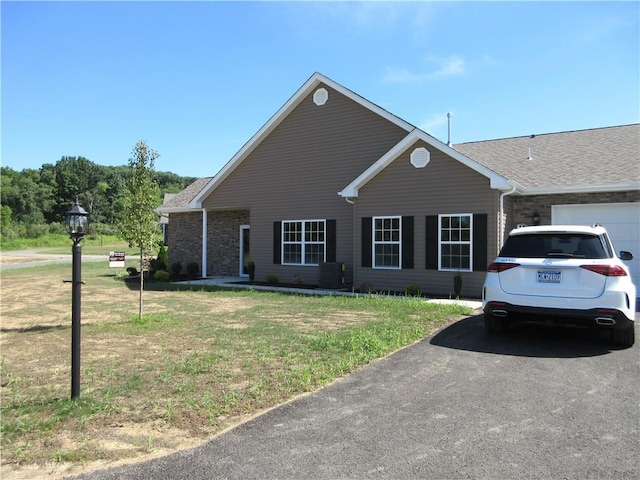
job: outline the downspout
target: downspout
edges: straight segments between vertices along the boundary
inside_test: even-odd
[[[345,197],[345,201],[353,206],[352,213],[353,211],[352,217],[353,219],[352,232],[352,290],[356,284],[356,267],[355,269],[356,261],[356,244],[357,211],[357,207],[355,199],[357,197],[348,198],[350,197]]]
[[[513,194],[516,190],[516,186],[512,185],[511,190],[502,192],[500,195],[499,204],[499,238],[498,253],[502,247],[504,243],[505,224],[504,205],[504,197]]]
[[[202,218],[202,264],[201,269],[203,278],[207,278],[207,233],[208,229],[207,216],[207,211],[204,207],[202,210],[203,217]]]

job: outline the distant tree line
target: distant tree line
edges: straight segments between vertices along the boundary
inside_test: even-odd
[[[47,233],[64,233],[63,221],[65,212],[74,204],[76,195],[82,206],[90,213],[90,232],[101,234],[117,234],[116,225],[124,210],[124,188],[132,171],[129,166],[104,166],[98,165],[83,157],[72,157],[64,156],[56,164],[45,164],[39,169],[25,169],[19,172],[7,167],[0,167],[1,188],[0,193],[0,233],[4,238],[38,237]],[[191,177],[182,177],[174,173],[154,171],[155,181],[159,187],[157,202],[159,206],[165,193],[177,193],[196,179]]]

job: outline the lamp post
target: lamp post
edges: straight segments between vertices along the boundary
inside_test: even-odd
[[[81,333],[81,249],[80,243],[88,229],[88,214],[79,203],[77,198],[74,206],[65,213],[65,226],[68,233],[73,241],[72,256],[72,263],[73,267],[72,278],[72,350],[71,359],[72,363],[71,378],[71,399],[79,398],[80,394],[80,367]]]

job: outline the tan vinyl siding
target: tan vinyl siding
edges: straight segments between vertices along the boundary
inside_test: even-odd
[[[307,283],[317,283],[317,267],[298,267],[273,265],[273,222],[285,220],[331,219],[337,220],[337,261],[352,264],[352,207],[337,193],[403,138],[407,132],[328,87],[321,85],[329,91],[329,99],[324,106],[316,106],[312,99],[313,92],[294,109],[203,202],[203,207],[214,210],[243,208],[250,211],[251,258],[256,262],[256,280],[262,280],[266,274],[275,274],[283,281],[289,281],[298,273]]]
[[[389,270],[360,267],[361,250],[361,222],[357,221],[357,272],[355,288],[366,282],[376,289],[402,291],[408,284],[419,284],[424,292],[440,295],[453,295],[453,271],[426,270],[426,216],[442,214],[487,214],[487,260],[492,261],[496,239],[495,219],[497,215],[498,195],[490,186],[487,178],[470,169],[430,146],[416,143],[361,189],[357,207],[358,218],[377,216],[414,216],[414,269]],[[462,272],[463,282],[462,296],[479,297],[485,276],[483,272]],[[409,155],[413,149],[422,146],[427,148],[431,155],[430,164],[420,169],[411,166]]]

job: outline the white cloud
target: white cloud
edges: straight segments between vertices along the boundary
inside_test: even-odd
[[[446,58],[432,56],[427,58],[428,63],[433,64],[433,68],[430,71],[421,73],[413,73],[406,69],[401,68],[397,69],[387,67],[383,80],[386,83],[416,83],[433,80],[438,78],[462,75],[466,73],[466,69],[467,63],[464,58],[457,55],[453,55]]]
[[[442,113],[433,114],[425,121],[417,126],[422,130],[433,135],[437,135],[442,129],[442,127],[447,127],[447,112]]]
[[[440,66],[440,68],[434,72],[430,74],[433,78],[438,77],[454,75],[459,75],[465,73],[466,61],[462,58],[455,55],[445,59],[440,59],[438,58],[434,59],[434,63],[438,63]]]
[[[292,15],[296,25],[307,29],[310,24],[315,24],[319,22],[334,31],[337,27],[350,29],[362,34],[376,34],[393,31],[398,28],[406,29],[415,35],[422,34],[426,32],[444,6],[438,2],[418,2],[406,0],[399,1],[373,0],[363,0],[347,2],[328,0],[309,2],[281,2],[284,12],[288,12]]]
[[[395,69],[387,67],[383,80],[386,83],[412,83],[419,82],[424,80],[424,75],[417,75],[412,73],[405,69]]]

